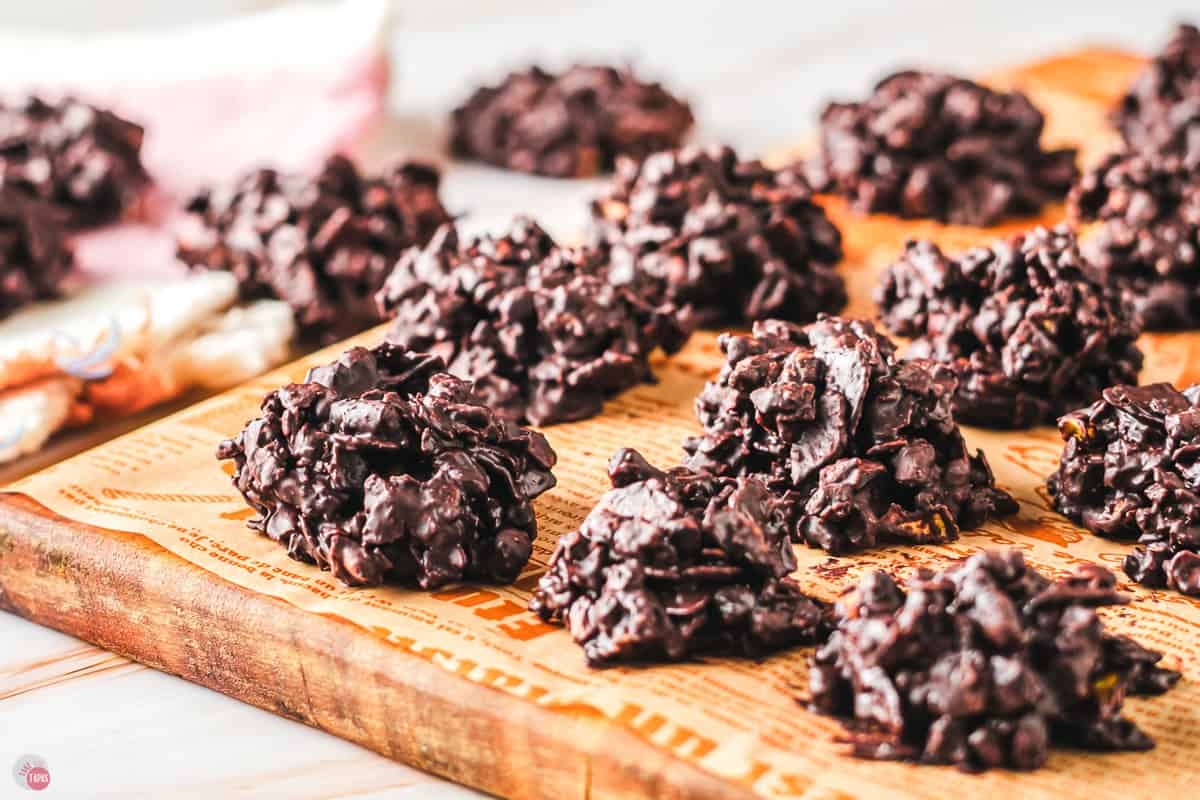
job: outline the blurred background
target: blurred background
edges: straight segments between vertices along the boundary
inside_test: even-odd
[[[1138,2],[1067,0],[1052,3],[985,0],[956,4],[926,0],[851,0],[793,3],[776,0],[691,0],[687,2],[635,0],[391,0],[392,22],[388,36],[394,67],[389,120],[364,146],[368,161],[402,153],[442,161],[446,114],[478,84],[496,82],[506,70],[536,61],[554,67],[578,59],[633,63],[649,77],[659,78],[692,102],[698,116],[695,141],[725,141],[747,154],[764,154],[796,143],[808,134],[823,103],[834,97],[854,97],[892,68],[915,65],[973,72],[1084,43],[1107,43],[1146,51],[1163,42],[1172,24],[1196,13],[1196,3],[1165,0]],[[38,3],[0,1],[0,30],[17,28],[99,35],[116,31],[175,32],[181,28],[290,4],[268,0],[198,0],[183,4],[148,0],[51,0]],[[585,182],[545,180],[472,166],[449,171],[444,189],[448,207],[468,213],[466,227],[495,228],[517,208],[537,213],[552,231],[566,237],[583,224],[584,212],[577,200],[595,191]],[[231,54],[214,51],[204,56],[217,62]],[[264,51],[286,43],[264,41]]]
[[[899,67],[921,65],[969,74],[1092,43],[1150,52],[1162,45],[1175,22],[1200,16],[1196,2],[1026,2],[986,0],[955,4],[934,0],[846,0],[802,3],[765,0],[658,2],[651,0],[395,0],[380,40],[393,61],[386,117],[356,148],[368,164],[401,155],[425,158],[444,166],[444,202],[469,231],[500,228],[516,211],[530,213],[562,239],[578,238],[597,182],[540,178],[450,161],[443,151],[447,115],[476,85],[498,82],[508,70],[536,61],[553,68],[577,60],[628,62],[691,101],[699,120],[692,141],[732,143],[745,157],[766,155],[802,143],[815,127],[818,110],[828,99],[862,96],[876,79]],[[0,613],[0,796],[9,796],[8,765],[21,751],[44,755],[54,769],[55,785],[46,795],[68,797],[464,797],[470,795],[341,741]],[[3,0],[0,4],[0,91],[12,71],[52,51],[69,61],[57,73],[70,76],[108,70],[150,83],[163,72],[183,76],[181,86],[222,65],[273,62],[274,53],[296,48],[283,27],[259,29],[252,38],[208,39],[204,48],[174,46],[193,27],[285,5],[264,0],[195,0],[185,3],[154,0]],[[320,66],[326,55],[320,35],[299,44],[303,57]],[[127,32],[134,32],[140,47],[120,46]],[[173,163],[188,161],[186,147]]]

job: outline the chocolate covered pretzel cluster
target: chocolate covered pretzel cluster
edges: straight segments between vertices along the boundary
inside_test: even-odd
[[[906,355],[945,363],[958,379],[954,400],[954,414],[958,422],[997,428],[1021,428],[1053,422],[1059,416],[1098,397],[1102,389],[1113,384],[1136,382],[1143,358],[1135,342],[1141,330],[1137,314],[1124,293],[1091,279],[1072,232],[1063,226],[1050,230],[1039,228],[987,247],[978,247],[956,256],[947,256],[930,241],[909,241],[901,258],[887,269],[875,294],[882,320],[893,333],[914,339]]]
[[[542,435],[505,421],[471,392],[470,384],[445,372],[441,359],[385,344],[372,349],[352,348],[331,364],[311,370],[303,383],[287,385],[266,395],[260,413],[239,435],[220,444],[217,457],[234,461],[234,484],[259,515],[249,526],[283,545],[292,558],[320,566],[348,585],[361,586],[395,583],[430,589],[458,580],[505,582],[515,579],[530,556],[537,525],[531,501],[556,483],[551,471],[557,458]]]
[[[788,576],[796,567],[782,501],[755,478],[724,478],[679,467],[668,470],[653,468],[635,450],[623,449],[614,456],[608,469],[613,489],[604,495],[576,530],[561,536],[547,571],[533,596],[531,608],[545,619],[562,621],[593,666],[619,661],[676,661],[701,653],[726,652],[757,655],[792,644],[813,641],[822,630],[824,607],[804,594]]]
[[[200,192],[188,202],[189,221],[178,237],[178,256],[191,267],[233,272],[246,298],[272,297],[283,300],[293,309],[298,325],[307,336],[326,342],[335,341],[383,321],[373,298],[406,248],[427,243],[441,224],[451,221],[438,196],[440,176],[434,168],[416,162],[398,163],[376,175],[362,174],[352,161],[342,156],[333,156],[315,176],[288,175],[272,169],[258,169],[230,184]]]
[[[815,188],[844,196],[857,211],[890,213],[909,218],[928,218],[956,224],[989,226],[1007,217],[1031,214],[1064,197],[1078,174],[1075,149],[1045,149],[1040,142],[1045,118],[1023,93],[994,91],[964,78],[922,71],[902,71],[882,79],[864,101],[830,103],[821,116],[821,153],[807,164],[807,173]]]
[[[1190,24],[1181,24],[1176,29],[1165,48],[1147,65],[1113,112],[1113,120],[1131,150],[1143,153],[1167,153],[1176,155],[1189,167],[1200,167],[1200,29]]]
[[[136,204],[150,180],[140,159],[144,131],[140,126],[106,110],[69,98],[53,102],[32,95],[0,102],[0,186],[17,189],[55,208],[60,221],[75,228],[115,221]]]
[[[0,319],[33,302],[57,298],[76,270],[74,256],[53,209],[15,189],[3,188],[0,192]]]
[[[902,583],[882,571],[871,573],[837,603],[835,631],[815,655],[809,677],[813,708],[852,722],[855,754],[866,758],[914,760],[974,770],[1001,767],[1032,770],[1044,764],[1052,744],[1098,750],[1148,750],[1154,742],[1122,713],[1125,696],[1166,692],[1181,675],[1158,666],[1161,656],[1126,637],[1108,633],[1096,608],[1125,604],[1129,599],[1115,590],[1115,577],[1101,566],[1085,565],[1054,581],[1027,564],[1018,550],[982,552],[939,572],[921,568]]]
[[[502,237],[480,237],[462,243],[452,226],[443,227],[426,248],[409,250],[399,261],[377,298],[384,314],[394,319],[388,340],[414,350],[434,352],[444,357],[452,373],[472,381],[477,394],[506,418],[542,425],[579,420],[599,413],[605,400],[640,383],[654,380],[648,359],[657,348],[672,354],[685,344],[691,329],[687,312],[647,290],[644,281],[613,283],[604,255],[592,249],[561,247],[531,219],[519,217]]]
[[[847,301],[843,280],[833,267],[842,257],[841,234],[815,201],[805,180],[794,170],[774,170],[757,161],[743,161],[729,147],[689,147],[655,154],[641,162],[620,160],[611,189],[593,204],[593,242],[612,260],[612,279],[619,283],[650,282],[664,302],[691,306],[698,325],[741,324],[771,317],[803,322],[814,320],[819,312],[838,312]]]
[[[1095,223],[1082,239],[1080,248],[1095,279],[1116,290],[1127,292],[1147,330],[1195,329],[1200,326],[1200,160],[1189,167],[1180,156],[1130,151],[1111,154],[1087,172],[1073,190],[1068,202],[1073,218],[1080,223]]]
[[[630,69],[578,64],[558,74],[535,67],[509,74],[499,85],[479,88],[452,115],[450,149],[456,154],[514,170],[565,178],[586,177],[611,170],[619,156],[641,158],[658,150],[679,146],[694,122],[690,107],[659,84],[640,80]]]
[[[1200,385],[1180,391],[1168,384],[1108,387],[1094,404],[1065,415],[1058,424],[1065,444],[1059,466],[1047,484],[1057,510],[1100,536],[1138,541],[1140,546],[1125,559],[1124,569],[1131,579],[1152,587],[1169,587],[1189,595],[1200,595]]]
[[[794,538],[835,553],[867,547],[891,540],[921,543],[947,542],[990,517],[1016,513],[1016,502],[996,486],[983,452],[969,453],[950,409],[958,380],[946,366],[923,360],[897,361],[892,343],[867,322],[825,316],[806,327],[775,321],[756,322],[752,335],[723,334],[719,342],[726,361],[717,379],[707,384],[695,403],[703,433],[684,442],[689,467],[723,476],[755,476],[790,502]]]

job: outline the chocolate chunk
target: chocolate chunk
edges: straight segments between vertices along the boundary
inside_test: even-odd
[[[805,595],[788,576],[796,565],[784,521],[783,502],[755,478],[723,478],[678,467],[664,471],[652,467],[633,449],[616,452],[608,467],[613,489],[603,496],[578,529],[561,537],[548,568],[531,600],[531,608],[544,619],[563,622],[593,667],[617,661],[676,661],[704,653],[737,653],[754,656],[795,644],[813,641],[823,629],[825,608]]]
[[[1006,217],[1036,213],[1045,205],[1063,198],[1077,176],[1075,149],[1044,150],[1040,144],[1044,121],[1042,113],[1021,92],[998,92],[954,76],[905,70],[881,80],[866,101],[828,104],[821,117],[821,152],[805,166],[814,188],[842,195],[861,213],[880,212],[968,225],[993,225]]]
[[[65,222],[73,226],[89,226],[114,221],[136,203],[150,180],[140,160],[144,132],[141,127],[110,112],[69,98],[51,104],[33,95],[13,101],[0,102],[0,185],[18,189],[55,207]]]
[[[400,254],[410,246],[426,244],[440,225],[451,220],[438,198],[439,174],[434,168],[414,162],[396,164],[375,177],[363,175],[349,159],[335,155],[314,178],[288,175],[269,169],[255,170],[228,186],[202,191],[188,202],[189,224],[178,239],[178,257],[193,268],[224,270],[234,273],[246,298],[276,297],[290,304],[305,335],[322,341],[333,342],[384,321],[373,300]]]
[[[260,516],[248,525],[285,546],[293,559],[317,565],[350,586],[370,586],[388,582],[430,589],[459,580],[506,582],[514,580],[530,556],[537,527],[531,500],[555,485],[555,455],[542,435],[504,421],[471,392],[469,384],[444,372],[442,359],[383,344],[371,350],[358,347],[346,351],[336,362],[311,370],[304,383],[285,386],[268,394],[262,404],[262,416],[248,423],[243,433],[220,444],[217,457],[235,461],[234,484]]]
[[[632,282],[642,275],[655,282],[668,303],[692,306],[699,325],[733,324],[772,317],[801,322],[812,321],[820,311],[838,312],[847,302],[843,281],[832,266],[842,258],[841,236],[798,173],[790,170],[773,170],[756,161],[740,161],[732,148],[686,148],[654,154],[641,163],[622,159],[608,194],[593,203],[593,242],[610,254],[614,281]]]
[[[575,65],[558,75],[534,67],[509,74],[499,86],[480,88],[452,114],[451,152],[517,171],[567,178],[586,177],[612,170],[618,155],[640,159],[657,150],[679,146],[694,121],[690,106],[657,84],[639,81],[630,70],[600,66]]]
[[[1075,222],[1096,222],[1095,230],[1082,238],[1081,248],[1096,278],[1110,286],[1129,292],[1147,330],[1187,329],[1200,327],[1200,160],[1188,167],[1178,156],[1124,152],[1111,154],[1083,176],[1070,195],[1069,208]]]
[[[61,295],[64,286],[76,271],[73,252],[65,241],[59,213],[47,204],[35,199],[16,189],[0,187],[0,319],[35,301],[53,299]]]
[[[1105,389],[1099,401],[1065,416],[1058,423],[1065,445],[1058,469],[1047,482],[1056,510],[1101,536],[1116,539],[1136,539],[1142,546],[1127,558],[1123,569],[1132,580],[1153,587],[1169,587],[1190,595],[1200,595],[1200,407],[1200,384],[1180,392],[1167,383],[1142,386],[1116,386]]]
[[[608,279],[608,263],[597,250],[561,248],[533,221],[518,216],[504,237],[485,237],[461,244],[453,226],[444,226],[425,249],[411,249],[400,260],[377,297],[384,314],[395,319],[388,340],[410,349],[434,352],[444,357],[451,373],[474,382],[476,392],[501,416],[540,425],[579,420],[599,414],[605,400],[642,382],[654,381],[648,359],[657,346],[671,354],[684,345],[691,331],[687,313],[667,303],[654,304],[652,294],[634,282],[614,286]]]
[[[951,259],[930,241],[909,241],[901,258],[886,271],[874,295],[884,324],[895,334],[914,338],[907,356],[932,359],[947,365],[959,379],[953,403],[956,421],[996,428],[1022,428],[1053,422],[1060,415],[1098,397],[1102,388],[1118,383],[1136,382],[1143,356],[1134,343],[1141,329],[1128,298],[1089,279],[1073,233],[1064,226],[1049,230],[1040,228],[988,247],[975,248]]]
[[[1016,501],[996,486],[983,452],[970,455],[950,411],[957,380],[948,368],[930,361],[896,361],[892,343],[866,322],[824,316],[806,328],[775,320],[755,323],[752,336],[725,334],[718,339],[726,361],[717,380],[707,384],[695,403],[704,434],[686,440],[687,466],[722,476],[755,476],[786,498],[793,538],[835,553],[873,546],[887,539],[930,544],[955,540],[960,530],[980,526],[988,517],[1016,513]]]
[[[853,754],[867,758],[912,760],[974,771],[998,767],[1032,770],[1045,764],[1050,744],[1098,750],[1148,750],[1154,742],[1121,713],[1126,694],[1160,694],[1177,682],[1181,674],[1157,666],[1162,656],[1127,638],[1106,632],[1096,607],[1126,604],[1129,598],[1116,592],[1114,575],[1099,566],[1083,564],[1067,577],[1053,581],[1026,565],[1019,550],[982,552],[943,571],[917,570],[901,587],[888,573],[873,572],[836,604],[836,630],[815,655],[809,675],[813,709],[851,721],[855,728]]]
[[[1143,152],[1171,153],[1181,157],[1189,167],[1200,167],[1200,31],[1194,25],[1180,24],[1163,51],[1155,57],[1139,76],[1113,113],[1113,121],[1131,149]]]

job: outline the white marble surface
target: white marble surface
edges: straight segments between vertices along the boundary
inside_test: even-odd
[[[749,155],[794,143],[809,131],[824,99],[859,94],[891,67],[916,64],[968,71],[1027,59],[1061,48],[1098,40],[1147,50],[1162,40],[1172,21],[1197,14],[1196,2],[976,2],[849,0],[834,3],[700,0],[684,2],[544,0],[413,0],[397,3],[395,116],[369,149],[373,158],[401,152],[445,161],[440,152],[445,114],[477,80],[494,78],[501,69],[537,59],[553,64],[575,57],[630,60],[692,98],[699,116],[698,141],[727,141]],[[477,796],[319,732],[255,709],[0,612],[0,798],[36,796],[19,790],[8,774],[18,756],[32,753],[47,759],[52,781],[44,796],[88,798],[452,798]],[[482,167],[446,164],[446,205],[464,214],[469,228],[496,228],[515,212],[532,213],[560,236],[576,235],[585,217],[585,202],[598,185],[514,176]],[[0,21],[62,19],[69,9],[72,28],[96,28],[109,13],[133,19],[149,7],[155,24],[170,24],[173,6],[192,19],[205,3],[166,4],[137,0],[25,3],[0,1]],[[218,0],[221,9],[239,5],[235,0]]]

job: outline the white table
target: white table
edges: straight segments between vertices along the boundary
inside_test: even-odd
[[[573,58],[631,60],[692,99],[699,121],[696,140],[730,142],[746,154],[760,154],[793,143],[811,130],[822,102],[832,96],[858,96],[891,67],[916,65],[968,71],[1024,60],[1092,40],[1152,50],[1194,2],[1063,2],[1051,13],[1046,3],[847,0],[832,3],[696,0],[678,3],[626,0],[586,3],[575,0],[414,0],[398,3],[396,115],[368,150],[371,158],[399,152],[440,160],[446,112],[479,80],[495,80],[503,69],[539,58],[552,65]],[[478,796],[358,747],[0,612],[0,798],[26,796],[9,777],[10,766],[23,753],[46,759],[53,780],[45,796],[93,798],[449,798]],[[531,213],[557,236],[576,237],[586,217],[586,201],[599,184],[531,178],[468,165],[446,164],[444,191],[447,207],[470,214],[463,222],[468,229],[497,229],[515,212]],[[66,4],[74,14],[103,14],[136,1]]]

